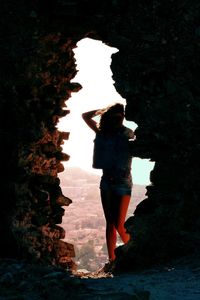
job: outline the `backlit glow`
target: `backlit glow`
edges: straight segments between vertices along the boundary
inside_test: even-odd
[[[73,93],[71,98],[66,103],[70,113],[67,117],[61,119],[58,125],[58,129],[61,131],[69,131],[70,135],[69,140],[64,143],[63,150],[64,152],[70,155],[70,160],[65,163],[65,167],[79,167],[88,171],[101,174],[101,170],[96,170],[92,168],[92,162],[93,142],[95,134],[84,122],[81,115],[82,113],[90,110],[103,108],[116,102],[126,104],[126,101],[117,92],[113,84],[112,73],[110,67],[112,54],[118,52],[118,49],[109,47],[101,42],[93,39],[85,38],[77,43],[77,48],[74,49],[78,72],[73,81],[82,84],[82,89],[77,93]],[[146,185],[150,183],[149,178],[149,174],[155,164],[146,159],[134,158],[132,167],[133,173],[133,180],[135,184],[142,184]],[[124,125],[134,130],[137,126],[137,124],[133,122],[125,121]]]

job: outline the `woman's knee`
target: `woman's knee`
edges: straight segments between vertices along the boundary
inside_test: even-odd
[[[125,224],[120,223],[115,226],[115,227],[117,231],[119,234],[120,235],[125,233],[126,231],[124,225]]]

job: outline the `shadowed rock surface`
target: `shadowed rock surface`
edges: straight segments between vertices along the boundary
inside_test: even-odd
[[[128,272],[114,275],[102,273],[98,274],[94,272],[86,275],[76,273],[72,274],[65,271],[61,268],[50,266],[42,266],[30,264],[24,261],[10,260],[0,260],[0,300],[49,300],[54,299],[63,300],[67,299],[74,300],[83,300],[87,299],[92,300],[148,300],[199,300],[200,288],[200,270],[199,259],[192,257],[186,257],[177,260],[165,265],[155,267],[141,271],[135,272]]]

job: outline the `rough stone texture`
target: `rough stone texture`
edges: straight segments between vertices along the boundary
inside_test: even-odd
[[[65,102],[73,92],[77,92],[82,87],[77,83],[69,83],[76,73],[73,49],[79,40],[86,36],[98,39],[111,46],[118,48],[119,52],[113,54],[112,69],[116,89],[127,100],[126,117],[138,124],[136,135],[137,139],[131,147],[133,156],[155,160],[155,167],[151,174],[152,183],[147,189],[147,197],[137,208],[133,216],[125,224],[132,237],[128,244],[117,249],[116,269],[131,269],[164,261],[170,258],[199,250],[200,209],[199,200],[200,191],[199,144],[200,127],[199,123],[200,101],[199,75],[200,53],[200,4],[198,0],[189,1],[130,1],[118,0],[112,1],[68,0],[47,1],[43,0],[19,1],[8,0],[1,5],[2,14],[1,23],[3,30],[1,49],[1,87],[0,94],[1,152],[1,207],[0,212],[1,256],[19,257],[46,263],[57,264],[68,261],[71,268],[73,254],[72,246],[56,247],[65,234],[62,228],[58,226],[62,221],[63,205],[67,205],[72,201],[63,198],[57,174],[63,171],[62,161],[69,159],[68,155],[62,152],[63,139],[68,139],[68,133],[59,132],[56,127],[58,120],[69,113],[65,106]],[[63,260],[58,252],[62,253]]]
[[[93,273],[82,275],[73,272],[71,274],[59,267],[53,266],[41,266],[13,259],[6,259],[0,260],[0,300],[52,300],[56,299],[63,300],[69,299],[70,300],[137,300],[199,300],[200,282],[200,272],[199,257],[189,257],[185,257],[169,263],[163,266],[158,266],[147,270],[143,270],[124,273],[119,276],[104,273],[98,274]]]

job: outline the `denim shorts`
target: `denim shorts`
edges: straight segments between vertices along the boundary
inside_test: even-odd
[[[103,174],[101,178],[100,185],[100,189],[103,191],[108,192],[108,191],[116,194],[121,196],[126,195],[131,195],[132,189],[132,177],[130,171],[122,172],[117,170],[115,171],[112,170],[112,175],[111,172],[103,171]]]

